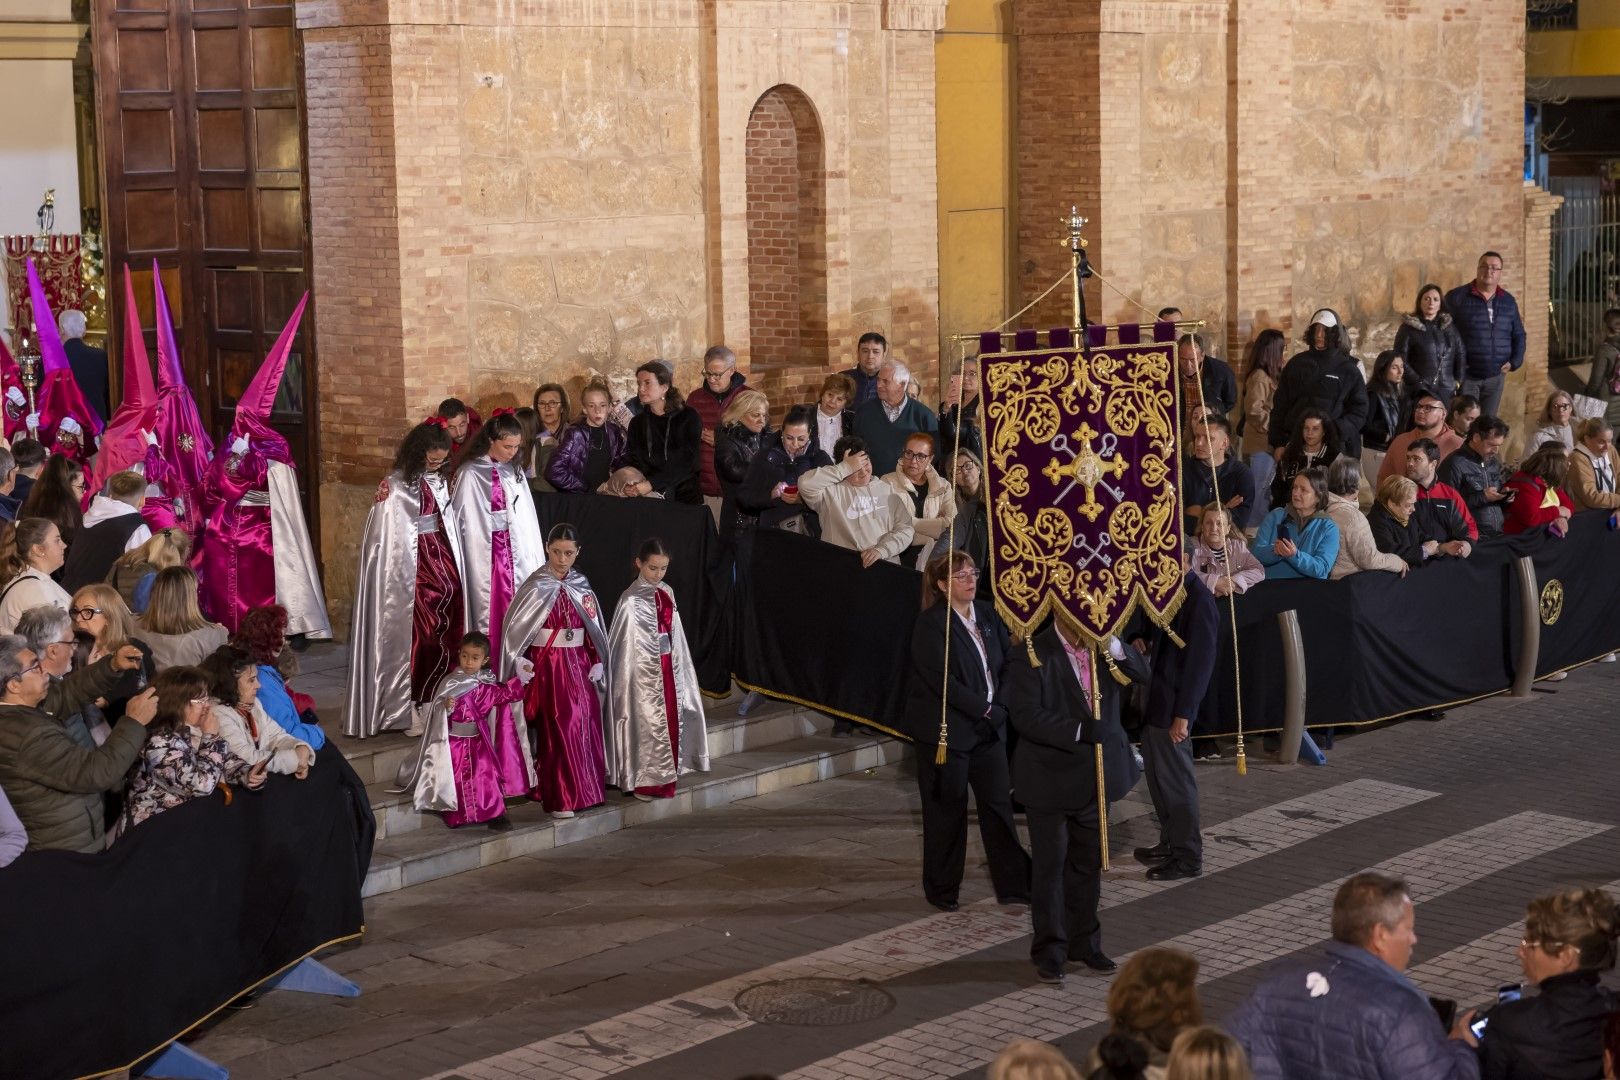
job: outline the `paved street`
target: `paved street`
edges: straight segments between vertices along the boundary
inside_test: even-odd
[[[907,764],[784,790],[372,898],[365,942],[327,960],[363,987],[352,1001],[273,992],[192,1044],[242,1077],[718,1078],[761,1072],[810,1080],[856,1077],[954,1078],[982,1075],[983,1065],[1015,1034],[1051,1040],[1078,1058],[1101,1035],[1108,980],[1073,972],[1062,989],[1038,985],[1028,962],[1028,912],[993,903],[975,837],[961,912],[940,914],[920,898],[917,796]],[[1105,950],[1117,958],[1158,942],[1189,949],[1199,957],[1205,1010],[1219,1020],[1276,960],[1326,939],[1331,892],[1343,876],[1373,866],[1406,874],[1419,905],[1414,975],[1428,991],[1479,1005],[1500,982],[1515,981],[1524,899],[1564,881],[1620,885],[1620,799],[1616,796],[1619,664],[1586,666],[1521,703],[1498,698],[1452,711],[1443,722],[1414,722],[1340,738],[1326,768],[1265,766],[1256,752],[1244,778],[1227,762],[1200,766],[1207,852],[1203,879],[1151,885],[1129,859],[1128,848],[1156,839],[1142,789],[1115,809],[1115,868],[1103,885]]]

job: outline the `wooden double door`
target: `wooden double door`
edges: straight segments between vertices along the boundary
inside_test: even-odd
[[[236,402],[310,282],[302,95],[302,62],[292,0],[94,0],[93,39],[99,139],[104,172],[109,318],[114,379],[121,373],[123,266],[130,265],[149,345],[154,345],[150,274],[156,259],[173,312],[187,377],[204,419],[217,438],[230,429]],[[316,382],[312,299],[299,331],[271,420],[292,447],[315,536]]]

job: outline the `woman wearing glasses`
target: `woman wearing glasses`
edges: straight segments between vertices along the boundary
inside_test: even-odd
[[[108,716],[114,718],[122,714],[129,698],[152,683],[157,671],[150,647],[137,638],[137,622],[115,589],[106,584],[86,585],[75,593],[68,611],[74,634],[78,641],[78,666],[90,665],[128,645],[140,650],[141,660],[137,673],[123,678],[115,691],[96,703]]]
[[[1529,903],[1518,957],[1526,979],[1539,991],[1533,996],[1502,1003],[1489,1010],[1480,1044],[1482,1080],[1552,1080],[1603,1075],[1603,1029],[1607,1014],[1620,1007],[1615,994],[1601,985],[1602,974],[1615,968],[1620,919],[1614,900],[1603,889],[1573,888],[1539,897]]]
[[[1010,639],[989,604],[974,601],[980,572],[966,552],[953,549],[930,562],[925,573],[923,607],[914,627],[911,650],[911,679],[906,718],[909,733],[918,745],[917,768],[923,819],[923,890],[928,903],[944,911],[956,911],[965,864],[969,789],[975,795],[980,831],[995,892],[1001,903],[1028,903],[1031,865],[1014,827],[1006,740],[1007,712],[997,700]],[[937,763],[936,750],[940,742],[943,712],[945,729],[944,764]]]
[[[1549,394],[1540,419],[1540,424],[1531,434],[1527,442],[1525,453],[1529,454],[1547,442],[1559,442],[1567,449],[1572,448],[1575,442],[1574,427],[1573,398],[1568,392],[1555,390]]]

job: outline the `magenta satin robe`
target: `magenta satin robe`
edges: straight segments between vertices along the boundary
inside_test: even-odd
[[[541,801],[547,811],[575,811],[601,804],[605,798],[606,762],[601,710],[597,691],[589,676],[592,666],[603,661],[587,633],[581,645],[568,648],[546,647],[552,630],[584,630],[586,623],[565,590],[558,595],[540,632],[525,654],[535,667],[535,675],[524,696],[525,715],[536,742],[535,764],[538,780],[533,796]]]
[[[440,516],[440,529],[432,533],[419,533],[417,537],[417,566],[413,620],[411,679],[413,701],[420,704],[431,701],[436,687],[454,665],[463,633],[464,605],[460,573],[444,532],[445,524],[431,490],[426,482],[418,480],[422,516]]]
[[[498,728],[505,726],[509,715],[504,706],[523,700],[525,688],[515,677],[506,683],[481,683],[457,699],[447,718],[452,730],[449,736],[450,760],[457,796],[458,810],[443,812],[444,822],[451,827],[492,821],[505,814],[505,794],[498,757],[502,733]],[[472,725],[475,734],[456,735],[458,725]]]
[[[234,633],[246,611],[277,602],[272,540],[271,511],[267,501],[262,504],[241,505],[241,499],[251,491],[267,497],[267,481],[270,458],[254,446],[239,459],[227,455],[215,460],[203,492],[205,519],[201,549],[193,557],[193,565],[199,576],[199,597],[204,614]]]

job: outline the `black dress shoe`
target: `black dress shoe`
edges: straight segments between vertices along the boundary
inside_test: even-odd
[[[1201,867],[1192,866],[1174,860],[1149,869],[1146,873],[1147,879],[1155,881],[1166,881],[1195,878],[1200,877],[1202,873]]]
[[[1043,983],[1058,986],[1062,986],[1065,978],[1063,971],[1048,971],[1037,968],[1037,977]]]
[[[1134,848],[1133,855],[1136,860],[1145,865],[1154,865],[1170,859],[1172,854],[1170,846],[1164,842],[1150,847]]]
[[[1104,974],[1112,974],[1117,970],[1118,966],[1116,962],[1100,952],[1085,952],[1081,953],[1070,953],[1069,960],[1082,965],[1092,971]]]
[[[928,903],[942,911],[949,912],[956,912],[959,908],[959,903],[956,901],[940,901],[929,899]]]
[[[1027,895],[1009,895],[1011,896],[998,897],[998,904],[1004,906],[1029,906],[1031,903],[1031,898]]]

